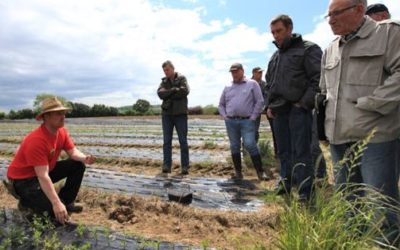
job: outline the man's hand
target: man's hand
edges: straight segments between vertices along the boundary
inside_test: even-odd
[[[272,110],[269,108],[267,110],[267,117],[271,119],[274,119],[275,117],[273,114]]]
[[[56,218],[61,224],[64,224],[69,219],[67,211],[65,206],[61,201],[55,189],[51,179],[49,176],[49,168],[46,164],[46,166],[35,166],[34,169],[39,182],[40,186],[41,189],[48,199],[51,202],[53,211]]]
[[[96,161],[96,157],[92,155],[87,155],[85,158],[84,163],[89,165],[94,163]]]
[[[80,161],[86,164],[92,164],[95,162],[96,158],[95,156],[91,155],[87,155],[83,153],[75,147],[74,148],[68,151],[67,152],[68,156],[72,159],[78,161]]]
[[[59,223],[64,224],[66,223],[64,222],[68,222],[69,218],[69,216],[65,206],[61,201],[59,201],[54,204],[53,205],[53,210],[55,217]]]

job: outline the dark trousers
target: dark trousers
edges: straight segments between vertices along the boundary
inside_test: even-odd
[[[52,181],[54,183],[66,178],[65,184],[61,189],[58,195],[62,202],[66,205],[74,202],[79,191],[85,170],[85,165],[81,162],[68,159],[69,160],[58,161],[54,169],[49,174]],[[13,181],[16,192],[20,198],[21,205],[32,209],[39,214],[47,211],[50,216],[54,217],[52,205],[50,201],[42,190],[37,177],[26,179]]]
[[[177,132],[180,146],[181,160],[181,167],[186,169],[189,165],[189,149],[187,139],[188,128],[187,115],[183,114],[184,115],[162,115],[163,142],[163,168],[170,169],[172,164],[172,146],[173,130],[175,126]]]
[[[275,157],[277,157],[277,148],[276,143],[275,136],[273,132],[273,119],[267,117],[271,130],[272,137],[273,141],[273,146]],[[261,122],[261,116],[262,115],[258,116],[255,122],[256,130],[256,143],[258,143],[259,139],[259,130]]]
[[[278,155],[281,166],[280,176],[286,183],[286,185],[297,184],[299,187],[299,194],[303,194],[309,196],[311,191],[313,178],[313,169],[311,157],[312,112],[303,108],[292,106],[291,110],[287,113],[277,114],[273,121],[273,127],[278,149]]]

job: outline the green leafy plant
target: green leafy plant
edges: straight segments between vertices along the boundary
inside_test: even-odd
[[[209,241],[207,240],[203,240],[202,239],[201,244],[202,249],[206,250],[209,246]]]
[[[87,229],[86,226],[80,223],[79,223],[76,229],[76,234],[77,232],[78,237],[82,238],[84,235]]]
[[[217,145],[215,142],[211,141],[205,141],[203,146],[205,150],[206,149],[214,149],[218,146]]]
[[[51,236],[48,236],[46,235],[43,240],[41,248],[43,250],[55,250],[60,249],[61,245],[61,243],[56,232],[52,233]]]
[[[28,237],[25,233],[23,229],[24,228],[19,227],[16,225],[15,225],[11,227],[8,233],[8,237],[11,241],[11,245],[14,246],[20,246],[24,244],[28,241],[29,238]]]
[[[91,235],[95,240],[95,245],[97,245],[98,241],[98,231],[96,227],[93,227],[90,229]]]
[[[104,230],[104,234],[107,240],[108,245],[110,245],[110,235],[111,233],[110,228],[105,228]]]
[[[7,238],[5,239],[3,239],[0,244],[0,250],[8,250],[11,246],[11,239]]]

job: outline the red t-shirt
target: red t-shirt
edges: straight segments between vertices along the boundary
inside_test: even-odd
[[[7,175],[9,179],[24,179],[31,178],[36,176],[34,169],[35,166],[49,166],[49,171],[53,170],[59,157],[61,150],[70,150],[75,147],[66,129],[62,128],[58,129],[56,135],[50,133],[43,124],[26,136],[19,147],[13,160],[8,168]]]

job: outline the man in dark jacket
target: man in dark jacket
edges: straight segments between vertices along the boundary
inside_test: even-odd
[[[312,111],[314,104],[314,95],[319,91],[318,86],[320,75],[320,65],[322,53],[321,49],[316,44],[302,39],[301,35],[292,33],[293,25],[291,18],[286,15],[280,15],[272,20],[270,24],[271,32],[274,38],[274,43],[278,49],[271,57],[266,75],[266,80],[269,93],[268,97],[266,101],[268,117],[273,119],[274,133],[277,141],[278,155],[281,166],[281,179],[276,190],[278,194],[283,194],[290,191],[292,184],[298,185],[299,197],[300,201],[307,201],[310,197],[312,188],[313,170],[311,156],[311,147]]]
[[[171,173],[172,155],[172,142],[173,130],[175,126],[178,136],[180,145],[181,157],[181,175],[188,175],[189,163],[189,152],[187,140],[188,124],[187,125],[188,101],[187,96],[189,93],[189,88],[186,77],[176,72],[175,72],[173,63],[170,60],[163,62],[162,67],[165,75],[157,91],[158,96],[163,100],[161,107],[162,107],[162,117],[163,139],[163,158],[164,156],[162,171],[164,173]]]

